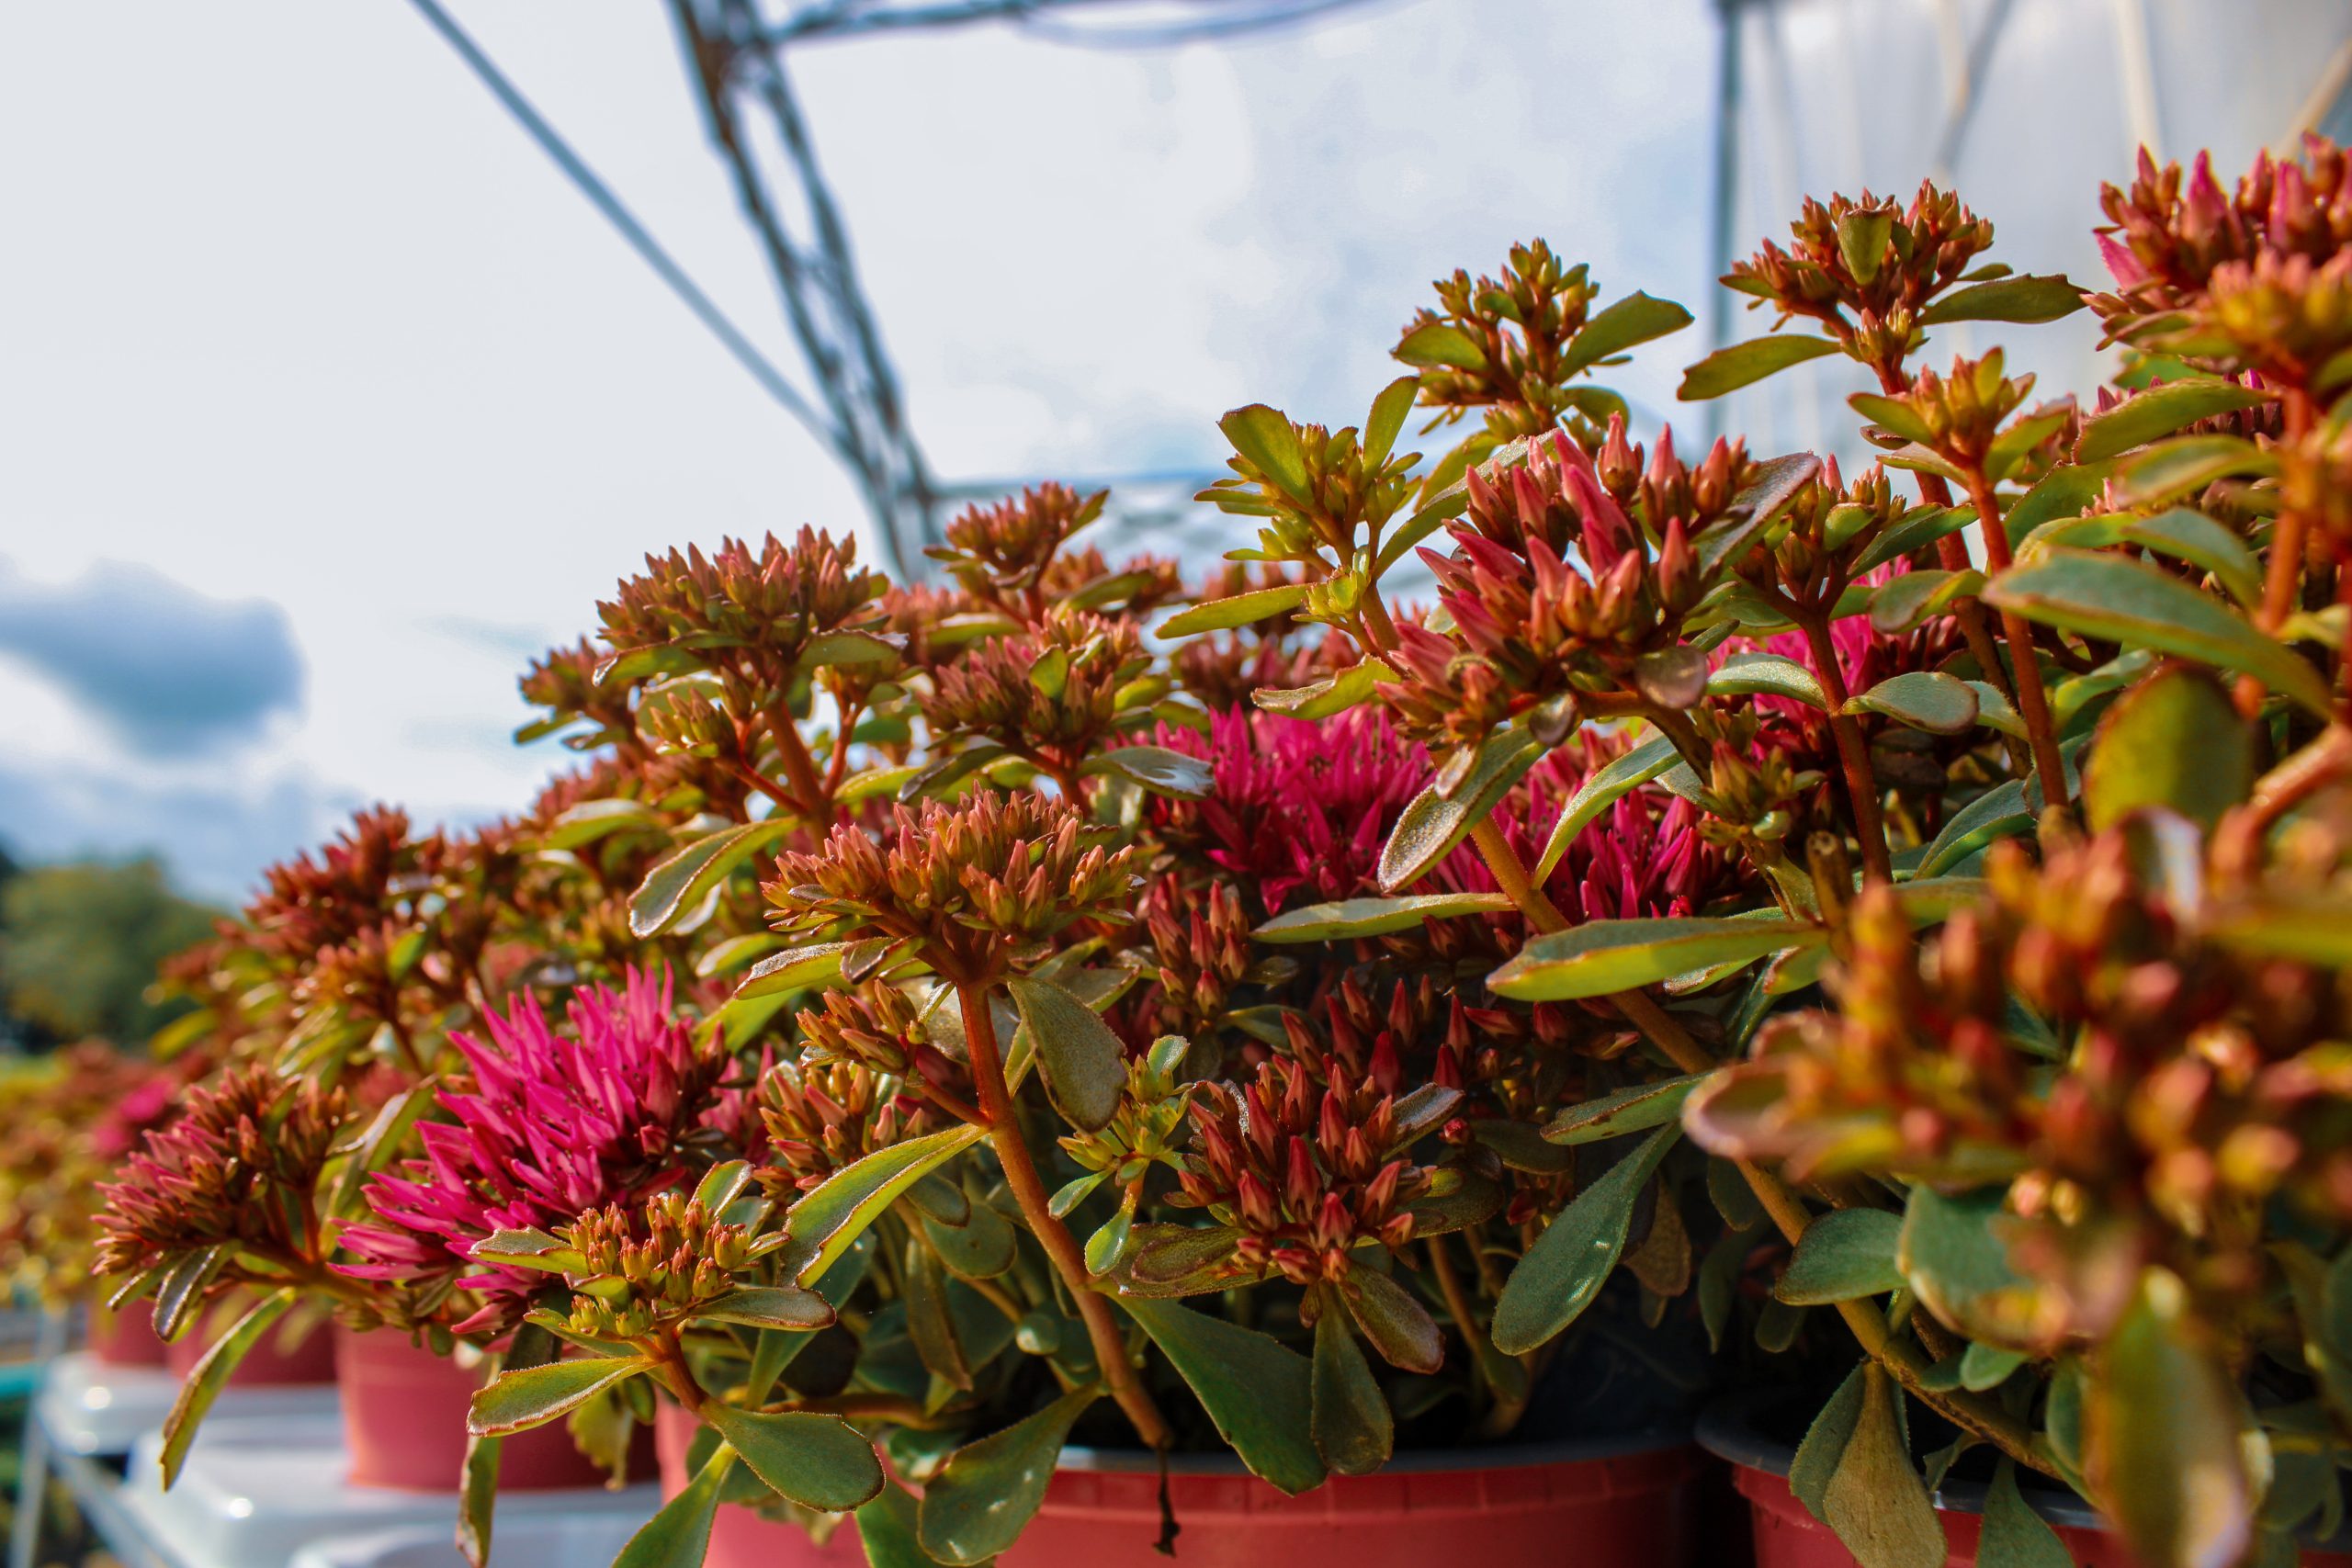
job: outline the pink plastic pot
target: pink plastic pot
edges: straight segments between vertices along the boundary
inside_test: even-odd
[[[1701,1443],[1731,1462],[1734,1483],[1751,1509],[1756,1568],[1855,1568],[1856,1558],[1794,1495],[1786,1478],[1794,1447],[1774,1441],[1749,1424],[1753,1406],[1730,1404],[1709,1412],[1698,1426]],[[2027,1487],[2029,1499],[2055,1530],[2077,1568],[2143,1568],[2093,1509],[2072,1495]],[[1972,1568],[1976,1561],[1984,1487],[1956,1482],[1948,1483],[1935,1495],[1949,1547],[1948,1568]],[[2301,1552],[2303,1568],[2352,1568],[2352,1552],[2313,1548]]]
[[[1676,1568],[1699,1562],[1702,1457],[1686,1443],[1628,1441],[1419,1453],[1402,1457],[1374,1477],[1338,1477],[1295,1499],[1250,1476],[1229,1456],[1183,1456],[1174,1462],[1169,1495],[1178,1523],[1177,1561],[1195,1568],[1420,1568],[1458,1560],[1474,1548],[1479,1568],[1552,1568],[1571,1559],[1580,1568]],[[1154,1551],[1160,1526],[1158,1466],[1144,1453],[1067,1449],[1040,1510],[1015,1547],[998,1561],[1006,1568],[1165,1568],[1168,1560]],[[705,1568],[845,1568],[863,1560],[854,1529],[845,1525],[823,1549],[811,1546],[803,1531],[738,1506],[721,1508]],[[657,1423],[665,1495],[673,1495],[685,1482],[684,1457],[696,1425],[682,1410],[664,1405]]]
[[[337,1325],[333,1340],[352,1481],[356,1485],[420,1492],[452,1492],[458,1486],[467,1442],[468,1403],[483,1380],[481,1366],[468,1368],[412,1343],[406,1336],[390,1330],[359,1334]],[[501,1460],[500,1484],[512,1490],[546,1490],[602,1486],[606,1473],[577,1451],[563,1423],[558,1422],[505,1438]]]
[[[141,1300],[119,1312],[95,1305],[90,1310],[87,1330],[87,1348],[101,1364],[117,1367],[162,1367],[166,1364],[168,1347],[153,1330],[149,1304]]]
[[[336,1381],[336,1360],[333,1337],[322,1325],[314,1325],[295,1344],[282,1345],[276,1328],[262,1337],[232,1371],[226,1384],[233,1389],[327,1384]],[[229,1330],[251,1303],[233,1298],[208,1314],[166,1347],[165,1365],[183,1379],[190,1375],[217,1337]]]

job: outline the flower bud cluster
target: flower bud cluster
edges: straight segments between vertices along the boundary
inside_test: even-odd
[[[191,1087],[182,1116],[150,1137],[125,1163],[121,1181],[100,1188],[108,1208],[100,1218],[96,1268],[101,1275],[132,1275],[164,1267],[193,1251],[222,1246],[274,1265],[318,1261],[325,1240],[306,1221],[322,1170],[349,1121],[345,1094],[306,1080],[288,1080],[262,1065],[232,1067],[211,1086]]]
[[[1427,1177],[1397,1150],[1395,1100],[1369,1077],[1354,1078],[1327,1063],[1321,1089],[1305,1064],[1272,1056],[1246,1085],[1217,1083],[1197,1085],[1190,1109],[1194,1149],[1181,1178],[1182,1201],[1243,1233],[1231,1265],[1236,1273],[1274,1271],[1300,1285],[1345,1279],[1353,1249],[1371,1243],[1398,1248],[1413,1238],[1415,1222],[1407,1206],[1421,1190]]]
[[[2058,1233],[2103,1235],[2152,1258],[2186,1237],[2196,1244],[2177,1266],[2214,1290],[2249,1289],[2260,1276],[2258,1217],[2266,1202],[2283,1195],[2338,1222],[2352,1214],[2352,1134],[2336,1110],[2352,1077],[2340,1059],[2346,1003],[2324,972],[2293,961],[2246,956],[2204,932],[2205,912],[2144,879],[2127,829],[2075,842],[2050,828],[2044,866],[2007,841],[1987,857],[1988,897],[1954,913],[1921,953],[1892,889],[1866,889],[1849,912],[1849,951],[1831,976],[1838,1010],[1802,1013],[1767,1026],[1753,1062],[1693,1110],[1691,1130],[1718,1153],[1783,1157],[1794,1176],[1862,1169],[1957,1183],[2011,1182],[2011,1207],[2041,1227],[2038,1246],[2067,1253]],[[1754,1109],[1747,1088],[1770,1083],[1778,1090]]]
[[[757,1173],[763,1189],[783,1203],[867,1155],[935,1129],[934,1112],[896,1078],[854,1061],[777,1062],[763,1074],[756,1091],[756,1106],[767,1136],[768,1164]]]
[[[1170,878],[1151,883],[1139,906],[1142,931],[1148,944],[1145,961],[1154,983],[1140,1002],[1151,1011],[1161,1034],[1209,1030],[1222,1021],[1233,994],[1258,964],[1240,891],[1229,884],[1206,884],[1194,888]]]
[[[644,573],[623,581],[614,600],[599,604],[605,639],[618,655],[656,648],[688,649],[706,656],[730,649],[751,650],[771,681],[795,665],[812,639],[870,617],[869,607],[887,587],[884,577],[857,568],[854,542],[804,527],[788,546],[769,534],[758,548],[729,537],[710,556],[693,547],[661,557],[648,556]]]
[[[1525,466],[1491,480],[1473,470],[1465,522],[1453,527],[1454,553],[1420,552],[1437,576],[1440,601],[1454,624],[1451,635],[1404,625],[1389,660],[1401,678],[1379,689],[1408,736],[1452,750],[1481,742],[1494,727],[1545,702],[1634,681],[1637,660],[1677,645],[1682,620],[1706,592],[1691,538],[1728,506],[1753,470],[1739,445],[1720,443],[1695,469],[1677,462],[1666,433],[1636,489],[1649,525],[1646,529],[1603,488],[1593,457],[1562,432],[1533,443]]]
[[[1972,213],[1957,197],[1924,182],[1907,209],[1865,192],[1860,200],[1835,195],[1826,203],[1807,198],[1786,248],[1768,240],[1757,254],[1733,265],[1724,284],[1774,307],[1782,320],[1801,318],[1820,323],[1858,359],[1893,375],[1908,351],[1928,302],[1962,278],[1994,240],[1993,223]]]
[[[1190,1138],[1186,1115],[1194,1086],[1179,1083],[1179,1076],[1192,1044],[1184,1036],[1161,1035],[1148,1050],[1127,1061],[1127,1088],[1111,1122],[1095,1132],[1080,1131],[1061,1137],[1059,1145],[1078,1165],[1126,1189],[1142,1180],[1156,1164],[1182,1174],[1185,1168],[1182,1152]]]
[[[925,716],[943,736],[968,736],[986,739],[1057,768],[1071,768],[1113,734],[1121,713],[1120,691],[1148,667],[1136,623],[1058,608],[1020,634],[987,639],[933,672],[933,693],[923,704]]]
[[[2352,243],[2352,162],[2342,148],[2312,135],[2298,159],[2276,159],[2264,151],[2233,190],[2224,191],[2202,152],[2186,175],[2177,163],[2159,166],[2144,149],[2130,189],[2103,186],[2100,203],[2109,223],[2099,231],[2099,245],[2118,291],[2090,299],[2112,338],[2157,348],[2176,341],[2192,357],[2227,368],[2285,372],[2298,381],[2324,362],[2324,343],[2338,343],[2346,321],[2344,254]]]
[[[1004,796],[982,794],[951,807],[929,800],[916,812],[898,806],[881,843],[861,828],[839,825],[819,852],[783,854],[763,890],[778,930],[806,930],[833,925],[919,943],[934,964],[967,965],[1001,953],[1000,937],[1043,938],[1087,916],[1121,919],[1136,882],[1136,849],[1107,849],[1104,834],[1066,801],[1030,794]]]
[[[1464,269],[1433,283],[1440,309],[1418,310],[1406,328],[1396,355],[1422,368],[1419,401],[1457,418],[1470,409],[1487,409],[1487,428],[1498,442],[1550,430],[1574,403],[1563,391],[1574,370],[1561,370],[1570,343],[1589,321],[1597,293],[1585,265],[1568,265],[1541,239],[1512,247],[1501,276],[1476,278]],[[1455,345],[1441,353],[1428,346],[1437,332],[1458,335],[1445,340]]]
[[[1033,607],[1030,599],[1069,538],[1101,516],[1109,493],[1101,490],[1084,497],[1066,485],[1048,481],[992,505],[971,505],[947,524],[944,547],[929,547],[924,554],[945,564],[949,575],[973,598],[1005,607]]]
[[[749,1235],[742,1226],[719,1222],[698,1201],[667,1191],[650,1200],[639,1220],[617,1204],[586,1212],[555,1234],[583,1260],[580,1271],[567,1276],[575,1290],[566,1328],[582,1337],[621,1343],[639,1341],[687,1318],[738,1288],[738,1277],[752,1266]]]

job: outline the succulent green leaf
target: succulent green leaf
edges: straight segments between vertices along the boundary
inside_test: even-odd
[[[2056,520],[2037,527],[2019,547],[2021,555],[2060,545],[2086,547],[2131,543],[2210,571],[2240,604],[2250,608],[2259,604],[2262,592],[2262,566],[2251,549],[2236,533],[2204,514],[2184,508],[2175,508],[2149,517],[2132,513],[2105,513]]]
[[[201,1423],[238,1365],[265,1335],[298,1302],[298,1292],[288,1286],[264,1295],[209,1348],[185,1381],[164,1423],[159,1460],[164,1491],[168,1491],[176,1480]]]
[[[1254,1473],[1286,1494],[1296,1495],[1322,1483],[1327,1469],[1313,1442],[1311,1363],[1271,1337],[1170,1301],[1122,1295],[1114,1299],[1143,1328],[1193,1390],[1221,1435]]]
[[[1214,787],[1214,773],[1208,761],[1163,747],[1146,744],[1121,745],[1090,755],[1078,768],[1081,776],[1115,775],[1131,781],[1154,793],[1186,799],[1204,799]]]
[[[1586,777],[1561,809],[1532,876],[1538,886],[1549,877],[1582,829],[1609,808],[1617,799],[1674,768],[1681,759],[1669,737],[1658,733],[1644,740]]]
[[[1734,496],[1726,518],[1702,530],[1691,542],[1701,582],[1712,583],[1741,558],[1821,470],[1820,459],[1807,452],[1769,458],[1758,463],[1755,477]]]
[[[1822,1496],[1825,1518],[1862,1568],[1944,1568],[1948,1549],[1941,1525],[1924,1483],[1910,1457],[1897,1404],[1900,1393],[1884,1371],[1873,1362],[1864,1369],[1862,1396],[1855,1425]]]
[[[1363,457],[1368,468],[1376,468],[1385,463],[1408,419],[1419,391],[1419,377],[1408,375],[1393,381],[1375,397],[1366,418],[1362,445]]]
[[[2093,829],[2104,830],[2142,807],[2159,806],[2177,811],[2211,829],[2227,809],[2245,801],[2251,792],[2257,769],[2255,739],[2226,692],[2210,674],[2193,667],[2169,664],[2124,693],[2102,717],[2084,770],[2083,804]]]
[[[1826,1524],[1826,1494],[1859,1421],[1863,1404],[1865,1362],[1852,1371],[1810,1424],[1793,1456],[1788,1478],[1792,1492],[1815,1517]]]
[[[888,1479],[883,1492],[857,1510],[854,1517],[865,1558],[870,1568],[942,1568],[921,1546],[919,1535],[920,1502],[894,1479]]]
[[[2052,549],[2004,573],[1987,588],[1985,598],[1996,607],[2089,637],[2161,650],[2253,676],[2318,715],[2327,715],[2330,705],[2326,682],[2308,662],[2258,630],[2226,604],[2149,564],[2115,555],[2061,547]]]
[[[2246,1440],[2251,1421],[2235,1376],[2211,1334],[2192,1315],[2180,1280],[2166,1271],[2152,1269],[2143,1273],[2132,1304],[2091,1359],[2084,1416],[2085,1470],[2094,1499],[2119,1527],[2137,1556],[2147,1562],[2187,1565],[2237,1563],[2252,1543],[2261,1483],[2249,1462]]]
[[[1335,716],[1371,699],[1379,682],[1396,680],[1396,671],[1377,659],[1366,658],[1344,671],[1302,687],[1286,689],[1261,688],[1252,693],[1252,700],[1261,709],[1301,719],[1319,719]]]
[[[1328,942],[1416,929],[1427,920],[1450,919],[1470,914],[1507,912],[1512,906],[1505,895],[1491,893],[1455,893],[1425,895],[1405,895],[1388,898],[1361,898],[1305,906],[1286,911],[1257,928],[1253,934],[1261,941],[1275,943]]]
[[[1704,1075],[1692,1075],[1624,1088],[1563,1111],[1543,1132],[1544,1139],[1555,1145],[1575,1145],[1649,1129],[1677,1119],[1685,1100],[1703,1079]]]
[[[2121,463],[2116,489],[2118,501],[2128,508],[2147,506],[2197,491],[2224,478],[2272,475],[2278,470],[2278,456],[2240,436],[2216,434],[2182,436],[2158,444]]]
[[[790,818],[774,818],[728,828],[695,840],[655,864],[631,897],[628,908],[631,933],[641,940],[659,935],[696,906],[738,865],[765,846],[779,840],[795,826]]]
[[[1999,1461],[1984,1506],[1975,1568],[2073,1568],[2075,1558],[2049,1523],[2030,1506],[2018,1484],[2014,1461],[2005,1456]]]
[[[659,826],[659,818],[649,805],[633,799],[613,798],[581,802],[561,813],[537,842],[543,849],[568,850],[577,849],[619,830]]]
[[[498,1437],[469,1435],[462,1464],[457,1544],[471,1568],[487,1568],[493,1535],[495,1504],[503,1438]]]
[[[1392,352],[1398,361],[1422,369],[1441,367],[1471,370],[1484,369],[1487,362],[1485,352],[1476,340],[1461,329],[1445,322],[1434,321],[1417,327],[1406,334]]]
[[[1909,631],[1933,616],[1948,613],[1955,602],[1981,593],[1986,579],[1975,570],[1917,570],[1896,576],[1871,592],[1868,612],[1872,629],[1883,636],[1897,636]]]
[[[1903,1287],[1905,1280],[1896,1262],[1897,1241],[1902,1224],[1900,1216],[1883,1210],[1857,1208],[1832,1212],[1817,1217],[1806,1227],[1774,1292],[1781,1302],[1795,1305],[1826,1304],[1890,1292]]]
[[[2022,324],[2040,323],[2060,319],[2083,307],[2083,292],[2061,275],[2017,275],[1958,288],[1928,305],[1917,317],[1920,326],[1971,321],[1986,321]]]
[[[790,949],[761,960],[749,970],[731,996],[738,1001],[842,984],[842,959],[853,944],[845,942],[830,942]]]
[[[1050,1097],[1063,1116],[1078,1127],[1091,1131],[1105,1126],[1117,1111],[1126,1080],[1124,1052],[1117,1037],[1087,1003],[1050,982],[1032,977],[1010,981],[1009,990],[1044,1067]]]
[[[1881,208],[1853,208],[1837,220],[1836,232],[1840,255],[1849,273],[1858,284],[1867,288],[1879,273],[1884,260],[1894,215],[1891,209]]]
[[[1753,383],[1795,365],[1840,352],[1839,345],[1832,340],[1797,333],[1779,333],[1719,349],[1686,369],[1677,395],[1680,400],[1694,401],[1715,398]]]
[[[1824,928],[1788,919],[1726,917],[1599,920],[1537,939],[1489,976],[1488,985],[1498,994],[1521,1000],[1563,1000],[1610,994],[1662,981],[1678,976],[1826,942]]]
[[[834,1309],[825,1298],[809,1290],[786,1286],[749,1286],[739,1288],[695,1310],[694,1316],[698,1320],[732,1324],[759,1328],[805,1332],[823,1328],[834,1321]]]
[[[1746,651],[1729,655],[1708,679],[1705,690],[1711,695],[1764,694],[1790,698],[1826,712],[1830,704],[1815,673],[1802,663],[1786,656],[1759,651]],[[1665,745],[1668,766],[1678,758],[1665,736],[1654,738]]]
[[[1909,403],[1901,399],[1876,393],[1857,393],[1848,397],[1849,405],[1881,429],[1908,443],[1928,445],[1934,441],[1934,430]]]
[[[1547,1226],[1510,1273],[1498,1303],[1490,1332],[1496,1348],[1508,1356],[1531,1352],[1567,1327],[1594,1299],[1619,1260],[1627,1239],[1636,1200],[1681,1130],[1670,1122],[1655,1130],[1638,1147],[1586,1187]]]
[[[1680,305],[1637,291],[1593,314],[1575,335],[1561,356],[1557,373],[1565,378],[1639,344],[1678,332],[1690,324],[1693,316]]]
[[[2076,461],[2090,461],[2110,457],[2139,447],[2203,419],[2275,400],[2274,393],[2216,379],[2190,379],[2160,384],[2138,392],[2114,407],[2086,418],[2074,452]]]
[[[1875,712],[1917,729],[1942,735],[1962,734],[1975,725],[1978,715],[1977,694],[1963,682],[1939,671],[1914,671],[1897,674],[1850,698],[1845,707],[1848,713]]]
[[[613,1563],[612,1568],[701,1568],[706,1557],[712,1527],[726,1480],[737,1456],[734,1450],[723,1443],[718,1445],[684,1488],[635,1533]]]
[[[2032,1341],[2040,1292],[2034,1281],[2013,1267],[2004,1234],[2005,1189],[1996,1184],[1949,1196],[1924,1183],[1912,1189],[1897,1244],[1897,1266],[1921,1305],[1939,1319],[1973,1339],[2026,1348]]]
[[[1441,862],[1485,818],[1541,756],[1543,750],[1525,728],[1513,727],[1487,739],[1464,780],[1449,798],[1433,783],[1406,806],[1381,852],[1377,882],[1383,894],[1395,894],[1415,883]]]
[[[883,1488],[884,1473],[870,1441],[836,1416],[810,1412],[757,1413],[714,1403],[704,1415],[752,1471],[775,1492],[806,1507],[832,1513],[852,1510],[875,1497]]]
[[[1163,622],[1158,632],[1164,637],[1182,637],[1214,631],[1233,629],[1292,611],[1304,604],[1307,593],[1306,584],[1292,584],[1259,590],[1192,606]]]
[[[1437,1324],[1421,1303],[1389,1275],[1357,1263],[1336,1289],[1358,1328],[1388,1363],[1408,1372],[1433,1375],[1442,1369],[1445,1344]]]
[[[918,1513],[918,1537],[923,1551],[937,1562],[958,1566],[982,1564],[1012,1548],[1043,1500],[1059,1453],[1075,1421],[1102,1394],[1099,1386],[1078,1388],[1010,1427],[956,1450],[925,1488]]]
[[[1394,1417],[1386,1399],[1344,1315],[1327,1305],[1315,1325],[1311,1376],[1312,1429],[1316,1447],[1332,1473],[1350,1475],[1372,1474],[1387,1461],[1394,1449]]]
[[[1311,485],[1306,457],[1299,436],[1287,416],[1265,404],[1252,404],[1229,412],[1218,423],[1235,450],[1294,502],[1304,503],[1311,499]]]
[[[781,1275],[805,1287],[811,1286],[910,1185],[980,1140],[984,1129],[966,1124],[898,1144],[869,1155],[842,1169],[797,1200],[785,1216],[786,1241],[781,1251]]]
[[[642,1371],[651,1364],[646,1358],[634,1356],[563,1360],[502,1373],[472,1395],[468,1412],[468,1430],[479,1436],[503,1436],[537,1427],[569,1413],[602,1391]]]

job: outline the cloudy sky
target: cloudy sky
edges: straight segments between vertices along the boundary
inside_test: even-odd
[[[558,757],[512,748],[515,672],[535,649],[588,629],[594,603],[645,549],[748,532],[862,521],[843,478],[649,276],[401,0],[241,0],[208,6],[12,6],[0,20],[0,842],[25,857],[156,849],[195,889],[233,897],[266,862],[322,837],[353,805],[390,797],[428,819],[461,820],[520,804]],[[1217,411],[1258,398],[1339,424],[1392,374],[1384,352],[1438,273],[1494,266],[1511,240],[1544,234],[1614,292],[1636,287],[1702,306],[1716,29],[1708,0],[1375,0],[1335,23],[1250,43],[1129,54],[1060,48],[1001,26],[808,48],[795,68],[933,468],[951,478],[1213,465]],[[451,0],[451,8],[729,312],[791,367],[772,297],[688,96],[662,7],[644,0]],[[1641,409],[1665,410],[1696,333],[1647,355],[1619,381]]]

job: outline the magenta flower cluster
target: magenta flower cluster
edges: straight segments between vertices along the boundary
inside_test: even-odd
[[[487,1041],[460,1033],[452,1040],[468,1066],[467,1079],[439,1092],[437,1104],[453,1121],[426,1122],[419,1130],[425,1157],[370,1181],[365,1195],[377,1218],[345,1229],[340,1242],[357,1261],[338,1266],[354,1278],[413,1284],[451,1278],[482,1298],[479,1311],[454,1327],[461,1334],[511,1327],[548,1277],[537,1271],[481,1264],[472,1255],[473,1245],[500,1230],[568,1225],[582,1213],[613,1203],[631,1206],[679,1179],[684,1166],[672,1155],[678,1145],[724,1111],[717,1089],[724,1057],[697,1048],[686,1024],[673,1013],[671,979],[631,968],[621,991],[593,986],[574,994],[563,1032],[552,1027],[535,997],[525,993],[503,1017],[491,1013]]]

